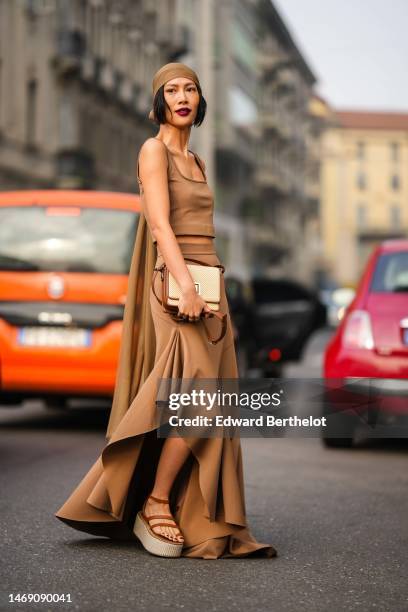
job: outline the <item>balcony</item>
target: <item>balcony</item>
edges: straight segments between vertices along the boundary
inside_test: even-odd
[[[65,74],[81,70],[81,62],[86,50],[86,40],[84,35],[80,30],[74,29],[62,29],[57,32],[56,37],[56,52],[53,61],[54,66],[59,74]]]
[[[119,90],[119,99],[126,104],[131,104],[133,99],[133,85],[131,81],[126,77],[124,77],[121,83]]]
[[[279,127],[280,119],[277,113],[273,111],[269,110],[265,110],[261,112],[261,124],[263,129],[272,131],[278,134],[279,132]]]
[[[320,183],[319,181],[312,181],[308,180],[306,183],[306,195],[308,199],[313,200],[317,200],[319,199],[321,194]]]
[[[87,55],[82,59],[81,66],[81,78],[85,81],[89,82],[93,82],[96,80],[97,68],[97,64],[95,56],[91,55]]]
[[[94,161],[92,156],[86,151],[82,149],[72,149],[68,150],[62,150],[58,152],[55,159],[56,173],[56,186],[61,189],[85,189],[92,188],[94,184]]]
[[[265,162],[260,164],[259,168],[255,171],[255,181],[263,191],[271,192],[282,195],[286,195],[290,189],[289,182],[282,172],[272,163],[268,164]]]
[[[164,47],[166,51],[166,54],[170,62],[177,61],[179,57],[188,53],[191,47],[191,33],[188,27],[181,23],[172,24],[170,23],[161,23],[156,30],[155,40],[158,45]]]
[[[114,71],[111,65],[107,62],[105,62],[102,67],[100,71],[99,80],[99,84],[105,92],[113,92],[115,85],[115,80]]]
[[[292,126],[291,125],[286,117],[282,117],[280,120],[278,125],[279,129],[279,134],[281,138],[281,140],[286,141],[290,140]]]
[[[271,51],[265,50],[260,49],[258,53],[258,65],[260,69],[266,72],[272,70],[278,66],[284,59],[281,53],[280,53],[275,50]]]
[[[145,90],[140,88],[138,85],[134,85],[133,89],[134,93],[134,104],[136,112],[145,118],[147,118],[149,112],[151,108],[151,96],[148,94],[151,92],[146,92]]]
[[[180,56],[187,54],[190,50],[192,45],[192,41],[191,32],[189,28],[183,24],[177,24],[174,30],[174,35],[171,41],[169,51],[169,55],[170,61],[177,61]]]
[[[253,246],[255,260],[260,262],[267,258],[279,259],[289,252],[289,243],[282,234],[282,231],[278,231],[276,227],[272,223],[266,222],[260,223],[255,220],[248,220],[246,224],[246,232],[248,240]]]
[[[276,89],[281,93],[290,93],[296,91],[297,87],[297,79],[296,74],[294,70],[287,67],[284,67],[277,72]]]
[[[120,99],[120,94],[125,78],[123,72],[117,69],[113,69],[113,92],[115,96],[119,99]]]
[[[157,1],[158,0],[143,0],[143,10],[144,14],[151,14],[153,15],[158,13],[159,11],[159,7]]]
[[[273,133],[283,141],[289,140],[291,132],[291,127],[287,115],[282,113],[282,112],[270,110],[264,109],[266,110],[261,111],[260,118],[260,124],[262,129],[271,133]]]

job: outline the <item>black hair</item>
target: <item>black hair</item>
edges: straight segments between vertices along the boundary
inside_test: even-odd
[[[156,93],[153,104],[153,109],[157,124],[162,124],[166,123],[166,118],[165,107],[169,107],[165,99],[164,92],[164,85],[162,85]],[[205,98],[203,97],[201,88],[197,83],[196,85],[199,95],[199,103],[195,120],[193,125],[199,127],[203,121],[205,117],[207,105]]]

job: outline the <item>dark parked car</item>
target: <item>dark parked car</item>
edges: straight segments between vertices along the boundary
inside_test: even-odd
[[[238,363],[240,372],[240,376],[245,376],[249,367],[248,358],[251,348],[252,336],[251,327],[253,303],[250,292],[251,290],[250,286],[239,279],[235,277],[225,277],[225,283],[232,323],[234,328],[237,356]]]
[[[313,331],[327,324],[327,310],[316,293],[295,280],[261,278],[254,278],[247,286],[243,282],[240,289],[236,289],[237,280],[233,279],[233,292],[229,292],[227,283],[227,293],[230,304],[231,316],[238,330],[238,342],[241,350],[245,351],[246,361],[251,368],[261,369],[264,376],[281,376],[281,365],[286,361],[296,361],[300,359],[306,342]]]

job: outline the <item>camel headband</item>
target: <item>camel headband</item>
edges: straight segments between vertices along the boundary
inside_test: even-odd
[[[173,78],[184,77],[191,79],[199,86],[200,86],[199,80],[197,74],[185,64],[176,62],[172,62],[164,65],[157,71],[153,78],[152,85],[153,100],[160,87]],[[149,113],[149,119],[154,120],[154,112],[152,108]]]

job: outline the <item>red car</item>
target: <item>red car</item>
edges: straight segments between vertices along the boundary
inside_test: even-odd
[[[377,437],[383,437],[380,432],[385,430],[387,437],[401,437],[402,427],[407,431],[408,417],[408,240],[402,239],[386,240],[375,248],[368,261],[357,288],[356,293],[334,335],[326,348],[324,359],[324,372],[325,386],[323,412],[331,423],[328,428],[322,427],[322,439],[326,446],[349,447],[353,445],[353,436],[357,425],[366,424],[376,431]]]

